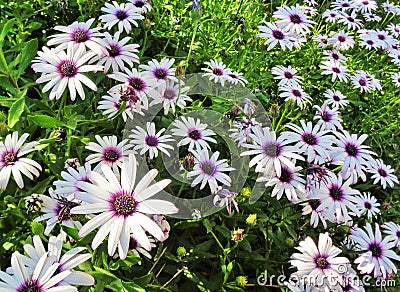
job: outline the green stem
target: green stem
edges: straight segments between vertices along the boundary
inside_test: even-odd
[[[284,118],[288,108],[288,104],[286,103],[285,102],[285,107],[283,112],[278,122],[278,123],[275,128],[275,132],[278,132],[280,126],[283,121]]]
[[[188,67],[191,54],[193,46],[197,32],[198,28],[198,19],[196,19],[195,24],[194,23],[195,27],[195,28],[193,32],[191,41],[188,54],[185,64],[186,65],[184,69],[186,72],[186,68]]]

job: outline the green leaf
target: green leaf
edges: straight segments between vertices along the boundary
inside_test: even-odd
[[[21,97],[21,98],[17,100],[11,105],[8,115],[8,126],[11,128],[13,128],[17,123],[19,121],[24,110],[25,104],[25,97]]]
[[[26,68],[30,65],[32,60],[35,56],[37,52],[38,48],[38,41],[37,39],[33,39],[26,43],[26,44],[22,51],[22,55],[20,63],[18,70],[19,75],[21,75],[25,72]]]
[[[203,225],[206,227],[207,231],[207,233],[210,233],[212,230],[212,226],[209,220],[208,219],[204,219],[203,221]]]
[[[33,221],[32,220],[31,227],[32,233],[35,235],[39,235],[43,234],[44,230],[44,226],[40,223]]]
[[[91,272],[91,274],[94,278],[102,281],[108,284],[116,280],[119,280],[116,276],[109,272],[105,270],[98,267],[94,266],[94,269],[97,271]]]
[[[13,19],[11,19],[4,25],[0,35],[0,49],[2,48],[4,40],[5,40],[5,36],[8,34],[11,29],[13,25],[15,20]]]
[[[33,116],[28,116],[28,119],[37,125],[44,128],[56,128],[64,125],[63,124],[61,121],[60,121],[52,117],[45,115],[37,115]]]

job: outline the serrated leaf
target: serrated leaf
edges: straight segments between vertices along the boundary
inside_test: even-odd
[[[25,97],[22,97],[14,102],[11,106],[8,115],[8,126],[11,128],[13,128],[18,121],[19,121],[24,110],[25,104]]]

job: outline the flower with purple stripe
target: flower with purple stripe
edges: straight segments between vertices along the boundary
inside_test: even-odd
[[[374,179],[374,184],[380,183],[385,190],[388,185],[393,188],[395,183],[399,185],[399,181],[397,177],[393,174],[394,170],[390,165],[385,165],[382,159],[376,159],[370,166],[367,170],[368,172],[372,174],[371,179]]]
[[[12,174],[19,188],[24,188],[24,182],[21,173],[33,180],[34,176],[38,177],[39,173],[42,169],[40,165],[36,162],[34,160],[22,157],[23,156],[36,150],[32,148],[38,144],[38,142],[30,142],[21,148],[27,138],[28,138],[29,134],[25,133],[18,139],[18,132],[14,132],[11,134],[7,135],[4,142],[0,140],[0,190],[5,190]]]
[[[218,181],[225,185],[229,187],[231,184],[231,178],[223,172],[227,171],[231,171],[236,170],[227,164],[227,159],[218,160],[219,155],[220,153],[218,151],[212,154],[211,158],[207,149],[203,149],[199,152],[193,150],[192,152],[195,158],[196,163],[192,171],[190,171],[187,175],[188,178],[196,176],[191,185],[193,187],[201,182],[200,190],[204,188],[207,183],[208,183],[210,187],[211,193],[216,193],[218,190]]]
[[[300,280],[309,285],[315,285],[317,282],[320,287],[326,290],[321,289],[321,291],[331,291],[332,285],[343,284],[343,280],[341,274],[343,273],[341,270],[343,266],[349,265],[349,260],[344,257],[338,257],[342,250],[332,245],[332,240],[328,233],[320,233],[319,238],[318,245],[309,237],[299,243],[299,247],[295,248],[302,253],[294,253],[291,257],[290,263],[298,269],[296,273],[300,278]],[[336,280],[335,283],[331,283],[327,279],[331,277]]]
[[[177,77],[176,79],[175,74],[176,69],[175,68],[171,68],[174,63],[175,59],[173,58],[171,59],[164,59],[160,62],[155,59],[152,60],[148,62],[148,65],[139,65],[139,69],[140,68],[144,69],[147,74],[153,78],[158,82],[164,82],[168,80],[177,81]]]
[[[388,279],[391,274],[397,273],[397,268],[391,259],[398,261],[400,261],[400,257],[395,252],[391,250],[396,244],[388,236],[383,239],[379,225],[375,222],[375,232],[373,231],[370,223],[366,223],[365,228],[367,232],[360,228],[355,228],[349,238],[356,245],[352,248],[357,251],[363,252],[353,263],[358,264],[357,269],[363,274],[371,274],[376,278]]]
[[[105,7],[101,7],[101,11],[105,12],[106,14],[99,17],[100,21],[105,22],[104,28],[110,30],[114,25],[118,24],[118,32],[122,33],[125,30],[128,35],[132,29],[131,23],[138,28],[138,24],[136,20],[142,20],[145,18],[140,14],[140,10],[130,3],[125,3],[119,4],[113,0],[113,4],[105,3]]]
[[[134,155],[130,154],[128,159],[124,160],[121,166],[121,170],[117,169],[115,173],[108,165],[104,164],[101,168],[103,175],[92,171],[89,175],[90,182],[79,182],[78,185],[83,191],[76,194],[77,199],[87,203],[86,205],[79,206],[72,209],[70,213],[77,214],[96,214],[83,226],[79,232],[80,237],[85,236],[97,228],[100,227],[92,242],[92,248],[96,249],[105,239],[109,234],[108,241],[108,252],[110,256],[114,255],[118,246],[118,254],[121,259],[125,259],[129,249],[130,236],[133,234],[138,241],[146,250],[150,250],[151,246],[149,239],[145,232],[147,231],[158,240],[162,240],[164,237],[163,229],[154,221],[147,216],[147,214],[173,214],[179,212],[173,203],[164,200],[154,199],[149,199],[161,191],[172,181],[165,179],[150,185],[159,172],[154,169],[149,171],[141,180],[136,183],[137,169],[137,163]]]
[[[328,106],[328,101],[325,101],[323,105],[320,108],[318,105],[314,105],[314,106],[317,110],[316,114],[313,119],[313,120],[317,120],[317,124],[321,126],[321,130],[326,130],[335,131],[338,129],[342,130],[343,128],[342,124],[343,122],[341,118],[339,117],[339,113],[337,108],[330,109]]]
[[[252,128],[252,133],[248,135],[253,139],[253,144],[243,144],[244,147],[251,149],[240,154],[241,156],[250,155],[257,155],[252,158],[249,164],[250,168],[256,165],[255,172],[263,172],[268,174],[274,171],[277,176],[281,176],[281,168],[283,164],[293,170],[295,169],[295,164],[289,159],[300,160],[304,160],[304,158],[297,154],[292,152],[292,147],[288,146],[283,136],[276,137],[276,133],[272,131],[267,127],[262,128],[257,125]]]
[[[122,161],[125,157],[126,159],[130,153],[136,153],[130,148],[134,147],[128,143],[130,142],[126,139],[122,140],[119,144],[116,136],[107,136],[101,137],[97,134],[95,137],[98,143],[90,142],[85,148],[92,151],[97,152],[94,154],[92,154],[87,157],[86,160],[89,164],[98,163],[94,170],[99,170],[102,164],[106,164],[110,166],[115,170],[117,167],[121,167]]]

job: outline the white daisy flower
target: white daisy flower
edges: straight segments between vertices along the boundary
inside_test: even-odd
[[[84,272],[78,271],[71,270],[79,265],[93,257],[90,253],[80,254],[80,252],[87,249],[83,247],[72,248],[62,256],[62,249],[66,234],[60,233],[57,237],[51,236],[48,243],[48,249],[46,250],[40,237],[36,235],[33,238],[33,245],[29,244],[25,244],[24,247],[27,256],[22,256],[22,259],[29,271],[34,271],[37,262],[39,262],[43,255],[54,256],[54,263],[60,263],[55,275],[69,270],[72,272],[57,285],[76,285],[91,286],[95,284],[95,279],[90,275]]]
[[[271,50],[279,43],[280,46],[283,51],[287,48],[292,51],[294,39],[293,34],[290,33],[282,29],[277,27],[275,23],[266,22],[264,21],[265,25],[261,26],[257,26],[260,31],[260,32],[257,36],[264,38],[268,38],[267,39],[264,43],[264,45],[268,45],[267,51]]]
[[[356,7],[353,0],[336,0],[332,2],[331,5],[332,8],[335,9],[343,11],[351,10],[355,8],[357,8]]]
[[[93,172],[90,173],[89,178],[91,182],[79,182],[77,186],[84,191],[76,194],[77,199],[88,203],[87,205],[75,207],[70,212],[74,214],[97,214],[84,225],[79,232],[80,237],[85,236],[97,228],[100,227],[92,243],[92,248],[96,249],[104,240],[109,234],[108,241],[108,252],[111,257],[114,254],[118,246],[118,253],[121,259],[126,258],[129,248],[130,237],[132,233],[139,241],[141,245],[147,249],[151,248],[150,242],[145,232],[146,231],[160,241],[164,236],[162,229],[145,214],[173,214],[179,212],[173,203],[167,201],[156,199],[149,199],[153,196],[164,189],[171,181],[166,179],[149,186],[152,181],[158,174],[158,170],[151,170],[136,184],[137,163],[134,155],[130,154],[128,160],[125,160],[121,167],[121,171],[117,170],[117,176],[108,165],[104,164],[101,168],[103,175]]]
[[[230,82],[232,82],[232,78],[228,75],[232,73],[231,69],[227,68],[225,64],[222,63],[224,62],[218,62],[215,60],[211,60],[210,62],[206,62],[204,63],[212,68],[202,68],[202,70],[206,72],[206,73],[201,76],[208,77],[210,81],[214,80],[215,83],[221,83],[222,86],[224,86],[225,81]]]
[[[147,122],[146,126],[146,130],[136,125],[136,129],[132,129],[131,132],[134,133],[128,136],[132,139],[130,142],[134,147],[133,150],[140,150],[139,155],[143,155],[148,151],[150,159],[157,158],[159,149],[168,156],[170,155],[167,149],[175,150],[173,146],[166,144],[166,142],[171,142],[175,139],[171,139],[172,135],[162,135],[166,129],[164,128],[156,133],[155,123],[151,122]]]
[[[31,272],[26,268],[22,259],[22,255],[17,251],[12,254],[11,261],[11,267],[14,275],[10,275],[4,272],[0,272],[0,289],[5,292],[24,291],[30,291],[51,292],[55,291],[72,292],[78,292],[77,288],[70,285],[58,285],[62,281],[72,273],[70,270],[66,270],[60,273],[56,273],[58,268],[62,264],[54,262],[56,256],[49,256],[46,252],[35,264],[34,268]]]
[[[231,215],[232,211],[232,204],[239,214],[239,210],[237,202],[236,203],[235,198],[238,194],[234,192],[232,192],[226,189],[224,189],[220,186],[218,186],[215,197],[213,199],[213,204],[218,207],[221,207],[226,206],[228,214],[229,215]]]
[[[317,111],[313,119],[318,121],[317,124],[320,125],[322,130],[328,130],[335,131],[338,129],[342,130],[343,128],[342,124],[343,122],[339,115],[338,109],[335,106],[332,110],[328,107],[328,103],[326,100],[320,108],[317,104],[313,107],[317,109]]]
[[[90,64],[98,61],[97,65],[104,65],[104,73],[106,73],[111,67],[113,72],[125,71],[125,67],[124,63],[126,63],[130,68],[133,67],[133,62],[140,63],[139,58],[135,53],[139,52],[138,51],[139,45],[135,44],[127,44],[131,39],[130,37],[126,37],[119,41],[120,33],[116,32],[114,36],[111,36],[108,32],[104,32],[104,38],[105,46],[107,53],[100,56],[96,56],[90,60]]]
[[[185,137],[180,141],[178,142],[177,147],[183,146],[189,144],[189,151],[194,149],[195,145],[197,150],[204,148],[211,149],[207,142],[217,143],[216,139],[209,137],[216,134],[211,130],[207,129],[208,125],[201,123],[200,119],[196,119],[196,121],[191,117],[186,118],[183,115],[182,120],[176,120],[174,123],[175,128],[171,129],[172,134],[175,136]]]
[[[385,190],[387,186],[388,185],[393,188],[395,183],[399,185],[399,181],[397,177],[393,174],[394,170],[390,165],[385,165],[383,161],[384,160],[378,159],[371,163],[370,166],[367,170],[368,172],[372,174],[371,179],[374,179],[373,183],[376,184],[379,182],[382,186]]]
[[[56,53],[43,46],[43,51],[39,51],[37,54],[45,60],[43,63],[36,63],[31,66],[34,71],[43,73],[41,77],[35,81],[38,83],[49,82],[43,87],[42,92],[46,92],[52,89],[48,98],[51,100],[60,98],[64,92],[67,86],[72,101],[75,101],[77,91],[83,101],[85,98],[85,93],[81,83],[84,84],[94,91],[97,91],[97,86],[87,77],[81,73],[103,70],[103,66],[95,65],[86,65],[84,64],[96,54],[91,51],[86,54],[84,46],[76,47],[71,43],[68,42],[67,51],[61,50]]]
[[[153,258],[149,252],[152,248],[156,247],[155,240],[152,238],[148,238],[148,239],[150,243],[150,248],[148,246],[144,247],[140,244],[140,239],[136,238],[135,235],[132,234],[130,237],[129,246],[129,251],[133,252],[133,253],[136,257],[141,258],[141,255],[144,255],[146,258],[151,259]],[[142,264],[141,259],[138,263],[138,265],[141,265]],[[146,249],[146,248],[148,248],[150,249]]]
[[[80,166],[76,168],[70,167],[67,168],[67,171],[62,171],[61,176],[64,180],[59,180],[52,183],[56,186],[55,194],[60,195],[67,197],[73,194],[77,191],[81,191],[76,185],[78,181],[88,181],[88,174],[91,170],[91,166],[88,162],[84,166]]]
[[[397,224],[393,222],[386,222],[382,225],[383,231],[386,235],[386,239],[387,238],[389,242],[393,242],[397,248],[400,248],[400,225]]]
[[[374,152],[370,151],[368,146],[362,145],[363,142],[367,139],[368,135],[364,134],[359,137],[355,134],[349,134],[347,131],[343,130],[342,133],[334,132],[334,133],[338,138],[334,143],[338,146],[332,148],[331,155],[333,161],[332,163],[336,165],[343,165],[340,174],[346,179],[350,176],[355,183],[359,177],[361,177],[363,181],[366,181],[366,176],[364,172],[366,169],[371,167],[372,155],[376,155]]]
[[[152,60],[148,62],[148,65],[139,65],[139,69],[140,68],[144,69],[147,74],[153,78],[158,82],[164,83],[168,80],[175,81],[177,81],[177,77],[176,79],[175,74],[176,69],[175,68],[171,68],[175,61],[174,57],[171,59],[164,59],[159,62],[155,59]]]
[[[323,75],[332,75],[331,82],[333,82],[337,79],[342,82],[347,82],[349,74],[347,72],[349,71],[346,66],[341,63],[337,61],[331,60],[327,60],[329,61],[322,61],[320,67],[323,71],[320,73]]]
[[[347,29],[352,30],[356,30],[360,29],[363,25],[363,21],[362,20],[357,18],[357,11],[354,10],[349,14],[345,12],[341,12],[339,15],[338,22],[339,23],[346,25],[347,25]]]
[[[343,284],[342,273],[341,269],[344,266],[350,265],[349,260],[344,257],[337,257],[341,253],[340,249],[332,245],[332,240],[327,232],[325,233],[320,233],[319,238],[318,245],[309,237],[299,243],[299,247],[295,248],[302,253],[294,253],[291,257],[290,264],[298,269],[296,273],[305,283],[313,285],[316,283],[327,291],[331,290],[331,284],[328,280],[328,278],[336,280],[335,283]],[[314,283],[310,283],[311,279]]]
[[[86,52],[86,47],[88,48],[97,54],[100,55],[106,52],[104,48],[105,44],[100,37],[103,35],[99,31],[102,27],[90,28],[95,20],[96,19],[92,18],[85,22],[80,22],[76,21],[68,26],[55,26],[53,30],[61,31],[62,33],[50,36],[51,39],[47,42],[47,46],[58,45],[56,51],[62,50],[67,48],[71,44],[78,47],[78,50],[84,53]]]
[[[153,77],[147,75],[142,72],[138,72],[136,68],[131,68],[133,70],[125,69],[125,73],[120,72],[116,72],[107,76],[111,78],[124,83],[125,84],[113,86],[109,91],[121,90],[122,85],[123,91],[127,91],[129,89],[133,90],[132,94],[136,96],[138,100],[134,102],[138,104],[143,104],[144,109],[147,110],[149,105],[148,97],[157,98],[159,94],[156,89],[157,83]],[[121,94],[124,95],[124,93]]]
[[[398,261],[400,261],[400,258],[391,248],[395,247],[395,242],[391,241],[389,237],[382,239],[382,235],[378,223],[375,224],[375,234],[373,231],[370,223],[366,223],[365,228],[367,232],[360,228],[355,228],[349,238],[356,244],[353,250],[360,251],[361,255],[353,262],[358,264],[357,269],[363,274],[373,274],[373,277],[387,279],[390,274],[397,273],[397,268],[391,259]]]
[[[338,108],[346,107],[349,103],[346,99],[347,97],[340,92],[341,91],[328,89],[324,94],[324,97],[328,99],[326,99],[328,105],[332,105]]]
[[[331,32],[330,37],[328,40],[328,44],[332,44],[335,49],[338,50],[347,50],[354,47],[355,42],[354,40],[349,34],[342,30],[343,31],[335,32]]]
[[[162,103],[164,108],[164,115],[168,114],[170,107],[175,115],[176,110],[176,106],[182,109],[186,106],[186,102],[193,101],[188,95],[186,95],[190,88],[189,86],[184,86],[183,82],[178,83],[173,81],[168,80],[162,84],[158,87],[159,97],[154,98],[150,105],[150,106]]]
[[[35,161],[31,159],[22,157],[25,155],[36,150],[32,148],[40,143],[36,142],[31,142],[22,147],[29,134],[25,133],[18,139],[18,132],[13,132],[12,134],[8,134],[4,141],[0,141],[0,190],[6,190],[11,174],[12,174],[19,188],[24,188],[24,182],[21,174],[23,174],[33,181],[34,176],[38,177],[39,173],[42,169],[40,165]]]
[[[363,193],[355,198],[359,199],[357,206],[359,210],[361,215],[366,214],[369,220],[370,219],[374,217],[375,218],[379,213],[380,215],[380,208],[379,210],[380,203],[378,203],[376,198],[370,195],[372,194],[368,192],[367,193]]]
[[[287,166],[290,170],[295,170],[295,164],[289,159],[300,160],[304,160],[304,158],[297,154],[292,152],[292,147],[288,147],[284,137],[280,136],[276,139],[276,133],[272,131],[267,127],[262,128],[259,126],[252,127],[252,133],[248,135],[253,139],[253,144],[245,144],[242,146],[252,149],[241,153],[241,156],[250,155],[257,155],[251,159],[249,166],[252,167],[257,164],[255,171],[258,172],[263,172],[267,174],[271,173],[274,170],[277,176],[281,176],[282,165]]]
[[[398,38],[399,36],[400,38],[400,24],[398,24],[390,23],[387,28],[387,29],[393,36]]]
[[[327,228],[326,217],[329,214],[325,214],[325,210],[324,209],[320,210],[318,209],[321,204],[321,200],[309,200],[307,196],[302,196],[300,193],[301,199],[301,201],[309,201],[307,202],[301,203],[301,206],[304,206],[302,210],[302,215],[306,215],[311,214],[310,223],[310,224],[313,228],[317,228],[319,224],[319,222],[321,222],[325,230]],[[330,218],[329,222],[330,221],[334,221]]]
[[[296,84],[292,84],[288,85],[285,85],[279,88],[281,92],[279,95],[280,97],[285,98],[285,101],[291,100],[295,101],[298,106],[302,109],[304,109],[305,108],[307,103],[311,103],[312,98],[304,91],[300,85]]]
[[[367,22],[380,22],[382,18],[378,15],[373,13],[366,13],[362,15]]]
[[[228,81],[236,85],[236,84],[240,83],[244,88],[248,82],[242,75],[241,73],[236,72],[232,72],[227,75],[232,78],[229,80]]]
[[[95,137],[98,143],[90,142],[88,144],[85,148],[92,151],[97,153],[89,155],[86,159],[87,163],[91,164],[98,163],[94,170],[96,171],[100,169],[101,165],[105,164],[111,166],[115,171],[117,167],[122,167],[123,159],[127,158],[129,154],[136,152],[131,149],[133,146],[129,144],[129,140],[125,139],[118,143],[116,136],[107,136],[101,137],[97,134]]]
[[[327,10],[326,9],[322,15],[326,22],[331,23],[336,23],[340,16],[340,11],[336,10],[328,9]]]
[[[51,196],[41,195],[40,194],[40,198],[43,202],[40,211],[43,214],[33,220],[39,222],[46,220],[46,227],[44,233],[47,237],[49,235],[57,224],[59,224],[61,228],[64,226],[71,228],[75,228],[79,230],[82,226],[78,221],[74,220],[77,216],[70,213],[71,209],[76,206],[80,205],[79,201],[74,199],[74,195],[66,196],[57,195],[51,187],[48,191]]]
[[[369,13],[378,9],[378,5],[377,5],[376,1],[372,0],[354,0],[354,4],[355,4],[357,10],[359,10],[362,14]]]
[[[359,88],[362,92],[367,91],[365,92],[369,92],[379,89],[377,90],[381,89],[380,81],[376,79],[367,72],[362,70],[357,70],[354,76],[351,76],[350,79],[353,85],[354,90],[355,89]]]
[[[130,4],[131,2],[133,6],[135,6],[139,13],[144,14],[150,11],[152,8],[149,2],[150,1],[144,0],[129,0]]]
[[[328,42],[328,36],[324,35],[316,35],[312,37],[313,42],[314,41],[319,43],[318,44],[317,47],[320,48],[324,48],[328,46],[329,45]]]
[[[246,119],[248,118],[237,121],[233,123],[233,128],[228,130],[233,133],[229,135],[229,137],[235,140],[239,147],[243,146],[246,143],[250,143],[252,139],[250,135],[252,131],[252,127],[253,127],[260,124],[253,119]]]
[[[106,115],[108,118],[113,119],[117,117],[118,112],[119,112],[123,102],[121,98],[121,94],[118,92],[109,92],[109,95],[106,95],[102,96],[100,101],[99,101],[97,109],[103,110],[103,115]],[[124,122],[126,122],[129,117],[132,121],[133,119],[133,114],[131,110],[131,107],[129,102],[127,102],[124,109],[121,114]]]
[[[359,217],[360,213],[356,206],[357,202],[357,198],[353,195],[358,195],[361,193],[359,191],[351,188],[352,180],[343,181],[343,177],[339,175],[338,178],[335,174],[331,174],[330,181],[327,185],[322,185],[319,189],[315,188],[309,196],[309,199],[313,199],[320,200],[321,204],[317,209],[318,211],[325,210],[323,211],[329,215],[327,216],[334,218],[334,223],[345,223],[351,221],[351,218],[348,210],[352,211],[352,213]]]
[[[313,27],[314,21],[310,20],[308,16],[302,11],[300,5],[296,3],[296,6],[290,6],[279,7],[275,13],[274,11],[273,17],[280,19],[276,23],[277,26],[287,31],[294,32],[298,34],[308,34]]]
[[[300,166],[296,166],[293,170],[285,166],[281,166],[281,175],[275,175],[272,179],[268,176],[263,176],[257,179],[257,183],[258,182],[268,181],[265,183],[265,187],[274,186],[274,187],[270,196],[275,197],[279,201],[284,193],[290,202],[294,203],[298,202],[299,196],[306,193],[305,186],[305,180],[300,176],[298,172],[302,169]]]
[[[145,18],[140,14],[140,10],[130,3],[125,3],[119,4],[113,0],[112,4],[108,3],[104,3],[105,7],[101,7],[101,11],[105,12],[106,14],[99,17],[100,21],[104,22],[104,28],[110,30],[114,25],[118,24],[118,32],[121,33],[125,30],[128,35],[132,29],[131,23],[132,24],[137,27],[138,25],[137,20],[142,20]]]
[[[235,170],[226,163],[227,159],[218,160],[219,155],[220,153],[218,151],[212,154],[210,158],[209,154],[208,149],[203,149],[198,152],[196,151],[192,151],[193,156],[194,155],[196,163],[192,171],[188,172],[187,176],[188,178],[196,176],[191,185],[193,187],[201,182],[200,190],[204,188],[207,182],[210,188],[212,194],[216,193],[218,189],[218,181],[225,185],[229,187],[231,184],[231,178],[223,172],[227,171],[231,171]]]
[[[396,87],[400,87],[400,72],[397,72],[391,75],[392,80]]]
[[[301,119],[301,127],[291,123],[290,123],[285,126],[293,131],[285,131],[281,133],[282,137],[283,137],[286,144],[296,143],[293,147],[297,153],[302,154],[307,156],[306,161],[310,163],[316,160],[315,159],[316,155],[326,159],[329,157],[329,152],[332,147],[332,142],[335,137],[331,135],[326,134],[331,131],[322,130],[320,125],[313,126],[311,121],[306,123]]]
[[[331,60],[344,64],[347,59],[343,54],[336,50],[324,50],[323,53],[324,57],[322,58],[325,60]]]
[[[280,65],[272,68],[271,71],[272,74],[276,76],[273,78],[279,80],[278,86],[282,86],[296,84],[301,84],[303,80],[303,78],[295,75],[298,71],[294,68],[289,65],[288,67],[280,66]]]

